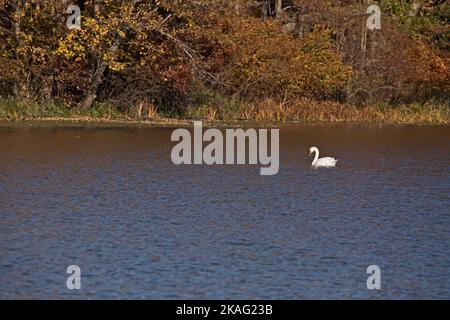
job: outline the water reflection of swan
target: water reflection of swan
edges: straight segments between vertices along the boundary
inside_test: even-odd
[[[312,153],[315,153],[315,156],[313,161],[312,164],[313,167],[335,167],[338,160],[334,158],[330,157],[319,158],[319,151],[317,147],[311,147],[309,150],[309,155],[311,156]]]

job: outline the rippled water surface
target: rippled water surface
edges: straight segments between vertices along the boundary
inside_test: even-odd
[[[280,173],[275,176],[260,176],[257,166],[174,166],[170,159],[170,128],[53,128],[0,128],[0,298],[153,298],[235,299],[372,298],[450,298],[450,127],[378,126],[298,126],[280,128]],[[338,168],[311,170],[308,148],[313,145],[319,146],[324,156],[337,156],[340,160]],[[73,292],[66,288],[66,267],[74,263],[82,269],[82,290]],[[368,291],[366,268],[373,263],[381,267],[382,287],[381,291]]]

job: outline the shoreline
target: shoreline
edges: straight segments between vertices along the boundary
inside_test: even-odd
[[[35,126],[46,127],[66,126],[137,127],[182,127],[191,126],[194,121],[202,121],[207,126],[272,126],[319,123],[328,125],[347,123],[380,125],[379,124],[439,125],[450,125],[450,101],[432,102],[421,104],[413,104],[388,107],[382,105],[361,107],[333,102],[321,102],[310,100],[304,100],[286,105],[270,104],[253,105],[243,104],[235,106],[193,105],[189,106],[180,114],[166,114],[155,109],[149,110],[145,113],[146,117],[141,117],[141,112],[134,112],[131,107],[123,110],[108,104],[98,104],[92,109],[83,111],[70,109],[63,104],[59,104],[53,101],[45,104],[30,100],[19,100],[13,98],[5,100],[0,100],[0,127]]]
[[[320,126],[348,125],[387,126],[450,126],[449,121],[439,122],[407,121],[356,121],[352,120],[318,121],[303,121],[297,120],[275,121],[239,120],[215,120],[199,119],[177,118],[159,118],[150,120],[118,119],[112,119],[99,117],[79,116],[71,116],[69,117],[46,117],[28,118],[17,120],[4,119],[0,118],[0,130],[4,128],[55,128],[62,127],[85,128],[160,128],[189,127],[193,126],[194,121],[202,121],[205,127],[224,127],[228,126],[239,127],[252,126],[259,127],[263,126],[270,127],[280,127],[297,125]]]

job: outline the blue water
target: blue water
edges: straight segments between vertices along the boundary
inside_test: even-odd
[[[367,298],[372,299],[450,299],[450,156],[450,127],[404,126],[298,126],[280,128],[280,173],[275,176],[260,176],[258,166],[174,166],[170,159],[170,128],[110,128],[0,129],[0,298],[64,299],[315,299]],[[311,145],[319,146],[323,156],[337,156],[340,160],[338,168],[315,170],[310,168],[308,150]],[[67,290],[65,268],[75,264],[81,268],[81,290]],[[370,264],[381,267],[381,290],[368,290],[366,269]]]

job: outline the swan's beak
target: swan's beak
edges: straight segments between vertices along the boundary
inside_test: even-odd
[[[312,153],[312,152],[310,150],[309,155],[310,157]]]

